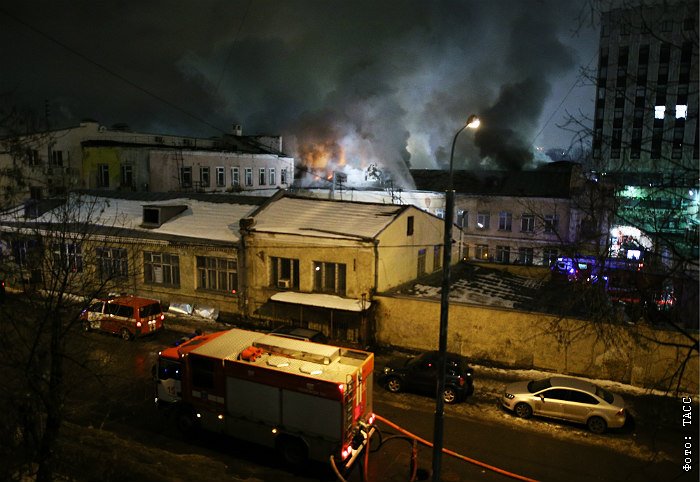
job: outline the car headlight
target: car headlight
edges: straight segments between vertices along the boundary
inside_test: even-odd
[[[513,399],[514,397],[514,395],[509,393],[504,393],[504,398],[509,399]]]

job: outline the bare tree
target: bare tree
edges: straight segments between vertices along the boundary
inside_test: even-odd
[[[561,127],[571,131],[576,145],[590,142],[591,148],[579,161],[588,173],[587,188],[577,198],[577,208],[582,215],[581,234],[590,233],[605,240],[597,251],[586,250],[584,246],[562,244],[562,251],[572,258],[586,255],[594,259],[596,284],[587,278],[571,286],[571,304],[586,305],[591,319],[597,322],[591,327],[605,343],[613,344],[617,341],[609,328],[618,323],[646,324],[660,332],[669,329],[680,333],[683,341],[674,345],[683,354],[677,370],[660,383],[659,389],[678,390],[688,363],[698,363],[698,171],[698,4],[692,1],[658,2],[633,0],[599,1],[592,0],[582,12],[581,23],[592,23],[602,29],[599,62],[595,71],[582,72],[596,90],[596,108],[594,119],[585,119],[578,113],[571,114],[567,123]],[[638,343],[665,343],[655,336],[643,335],[640,329]],[[636,252],[642,255],[640,262],[635,262]]]
[[[123,291],[133,285],[135,263],[127,258],[115,261],[104,256],[105,250],[125,248],[118,240],[122,229],[118,217],[105,222],[106,201],[76,193],[60,198],[27,199],[26,185],[40,186],[40,180],[30,178],[34,166],[31,151],[37,137],[24,138],[13,135],[0,141],[5,162],[0,168],[0,185],[5,186],[3,201],[0,207],[0,275],[7,291],[0,308],[0,335],[3,341],[0,351],[0,367],[5,381],[0,397],[1,422],[0,441],[0,478],[11,479],[31,475],[40,481],[52,481],[57,470],[56,450],[67,409],[67,392],[77,381],[73,377],[79,367],[83,377],[101,377],[100,373],[94,370],[85,343],[81,343],[81,313],[93,299],[102,297],[113,291]],[[11,112],[0,117],[7,124],[2,132],[16,134],[21,115]]]

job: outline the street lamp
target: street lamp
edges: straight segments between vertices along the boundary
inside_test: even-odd
[[[438,372],[438,382],[434,427],[432,470],[434,482],[440,482],[444,427],[444,404],[443,393],[445,388],[448,318],[452,240],[452,229],[454,214],[453,163],[455,145],[458,135],[467,128],[476,129],[480,124],[479,118],[475,115],[470,115],[463,127],[455,134],[452,144],[450,157],[448,185],[446,192],[446,203],[444,217],[444,233],[442,279],[440,314]]]

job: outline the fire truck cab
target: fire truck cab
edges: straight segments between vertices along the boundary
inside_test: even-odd
[[[178,426],[186,433],[199,428],[228,435],[277,449],[288,463],[298,465],[309,459],[324,462],[331,460],[337,466],[348,468],[366,445],[373,429],[372,396],[374,355],[369,352],[286,338],[238,329],[200,335],[178,346],[165,349],[159,353],[156,380],[156,403],[177,407]]]

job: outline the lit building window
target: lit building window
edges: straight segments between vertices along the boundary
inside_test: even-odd
[[[656,107],[655,105],[655,116],[654,114],[655,119],[664,119],[665,113],[665,106],[661,106],[657,105]]]
[[[687,116],[687,105],[676,105],[676,118],[684,118],[684,120]]]

